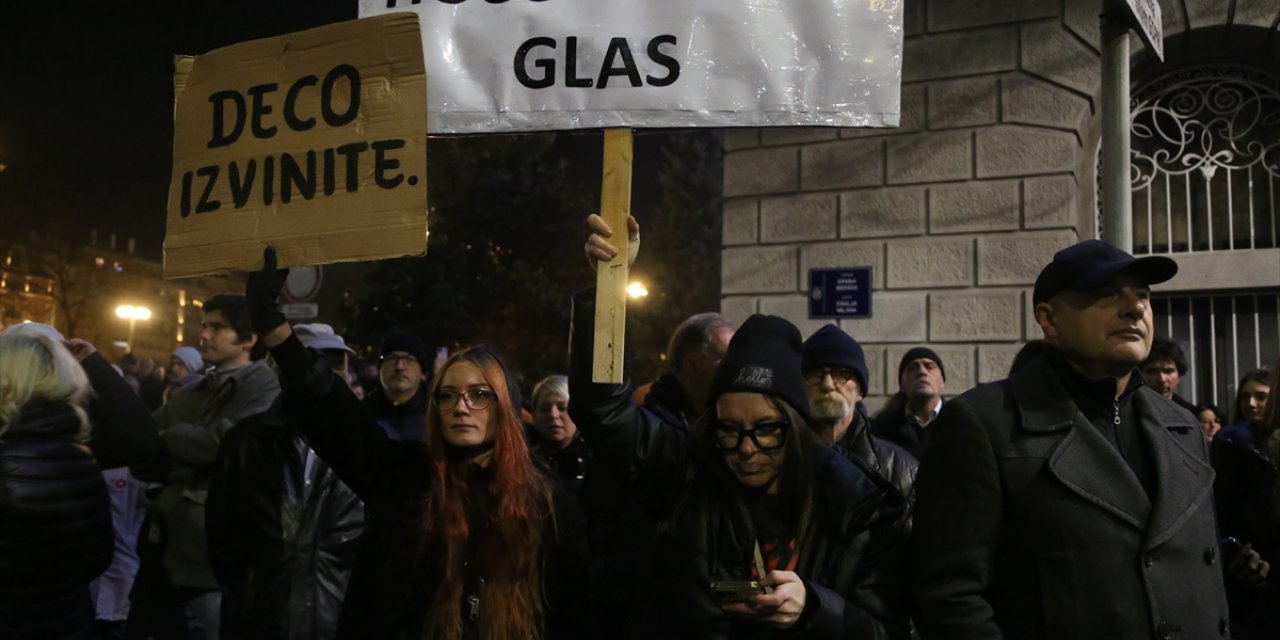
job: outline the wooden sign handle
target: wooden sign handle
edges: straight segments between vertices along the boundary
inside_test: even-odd
[[[626,304],[628,277],[629,234],[627,220],[630,212],[633,153],[633,138],[631,129],[614,128],[604,130],[603,161],[600,215],[614,232],[610,240],[619,250],[614,260],[598,264],[592,381],[598,383],[621,383],[623,379],[623,368]]]

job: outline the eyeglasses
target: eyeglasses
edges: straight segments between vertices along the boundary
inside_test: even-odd
[[[394,366],[400,363],[407,365],[418,363],[418,359],[415,356],[407,354],[385,354],[380,357],[380,362],[383,364],[390,364]]]
[[[854,378],[856,374],[853,370],[841,368],[832,369],[830,368],[821,368],[808,371],[805,375],[806,382],[816,385],[822,383],[825,376],[830,375],[834,384],[843,384]]]
[[[490,407],[496,398],[495,392],[489,388],[478,387],[469,389],[461,393],[451,389],[443,389],[436,392],[434,396],[439,412],[447,412],[453,410],[460,399],[464,399],[466,406],[472,410],[484,410]]]
[[[734,451],[739,449],[744,439],[749,437],[757,449],[763,451],[770,451],[780,449],[785,444],[789,423],[784,421],[757,424],[754,429],[745,430],[726,423],[715,424],[713,431],[713,444],[718,448],[724,451]]]

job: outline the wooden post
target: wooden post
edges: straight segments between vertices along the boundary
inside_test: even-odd
[[[603,161],[600,215],[614,232],[610,240],[620,251],[611,262],[598,264],[592,381],[598,383],[620,383],[623,379],[625,317],[628,277],[629,234],[627,220],[630,212],[633,151],[633,138],[631,129],[614,128],[604,130]]]

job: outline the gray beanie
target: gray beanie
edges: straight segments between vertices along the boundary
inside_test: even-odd
[[[205,369],[202,358],[198,350],[192,347],[186,346],[177,348],[171,355],[181,360],[191,373],[196,374],[203,373]]]

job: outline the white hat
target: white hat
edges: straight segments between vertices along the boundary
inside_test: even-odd
[[[331,326],[323,323],[313,323],[309,324],[298,324],[293,327],[293,331],[305,346],[319,350],[344,350],[354,355],[355,351],[348,347],[342,337],[336,334]]]
[[[25,322],[18,324],[12,325],[1,330],[0,333],[17,335],[26,334],[26,335],[35,334],[44,335],[56,343],[61,344],[67,339],[59,331],[50,325],[34,322]]]

